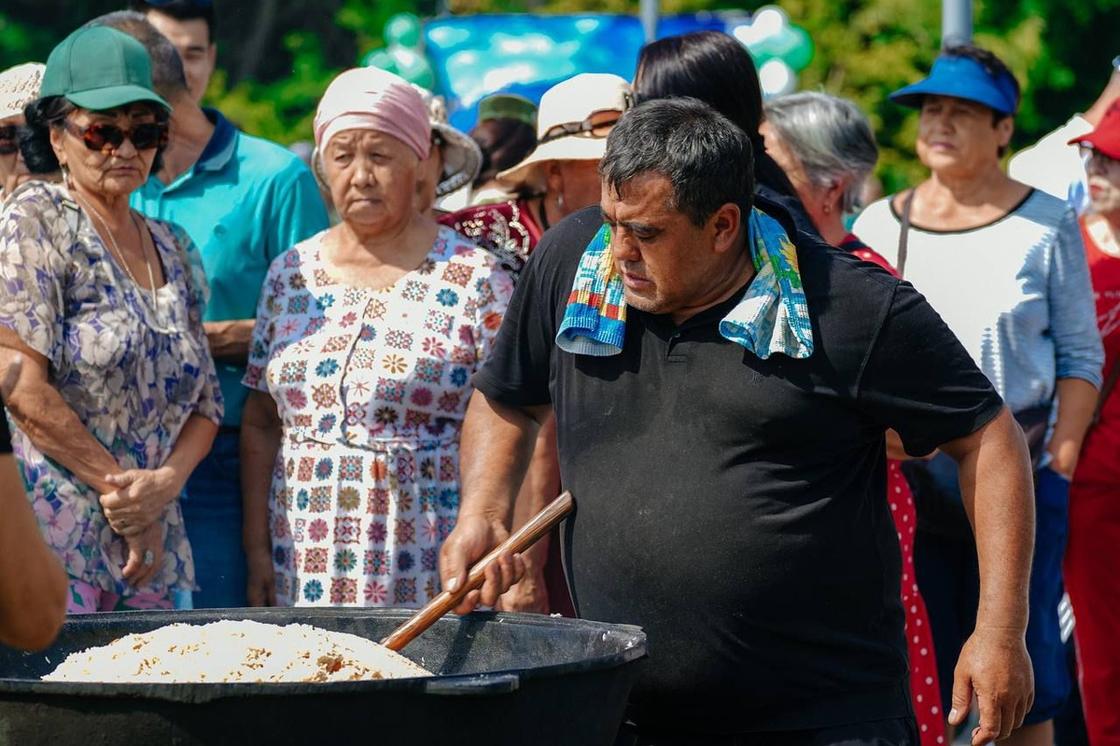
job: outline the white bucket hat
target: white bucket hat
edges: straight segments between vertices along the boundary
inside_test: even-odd
[[[476,142],[466,134],[450,126],[444,97],[433,94],[429,90],[413,84],[414,88],[419,92],[429,113],[429,122],[432,128],[440,136],[443,161],[442,178],[436,188],[436,197],[442,197],[472,183],[480,172],[482,161],[482,154]]]
[[[15,116],[22,115],[26,105],[38,98],[45,65],[38,63],[30,62],[14,66],[0,73],[0,120]]]
[[[538,189],[543,187],[541,164],[556,160],[601,160],[606,150],[606,135],[596,133],[596,116],[613,112],[623,113],[630,108],[632,101],[631,86],[621,77],[611,74],[586,73],[577,75],[550,88],[541,98],[537,121],[538,146],[522,162],[498,174],[497,179],[503,186],[514,189],[527,185]],[[605,119],[608,129],[611,119],[608,114]]]

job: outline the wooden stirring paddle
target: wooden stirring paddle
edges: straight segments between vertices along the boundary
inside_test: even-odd
[[[398,652],[426,630],[446,613],[456,607],[469,592],[483,586],[486,568],[502,554],[517,554],[523,552],[548,533],[571,512],[574,506],[573,498],[569,492],[564,492],[543,510],[488,554],[471,568],[466,583],[453,593],[445,590],[426,605],[399,627],[381,641],[381,645]]]

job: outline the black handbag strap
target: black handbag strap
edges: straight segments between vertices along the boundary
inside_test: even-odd
[[[910,189],[903,200],[901,208],[900,227],[900,232],[898,242],[896,269],[900,277],[904,277],[908,246],[908,240],[911,222],[910,222],[912,206],[915,193],[915,189]]]
[[[1120,360],[1113,361],[1113,363],[1101,387],[1092,420],[1093,425],[1098,423],[1104,406],[1108,397],[1113,391],[1120,377]]]

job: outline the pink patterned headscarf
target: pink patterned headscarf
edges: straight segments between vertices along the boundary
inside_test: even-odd
[[[422,159],[427,158],[431,144],[431,129],[426,108],[419,94],[403,79],[392,73],[372,67],[350,69],[340,74],[330,83],[319,104],[314,122],[315,145],[322,151],[333,136],[345,130],[356,129],[372,130],[392,136],[406,144]]]

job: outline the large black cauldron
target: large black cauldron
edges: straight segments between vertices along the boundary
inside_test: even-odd
[[[645,635],[636,627],[530,615],[477,613],[467,617],[446,616],[404,650],[407,656],[440,676],[434,678],[307,684],[71,684],[38,681],[70,652],[108,643],[128,633],[147,631],[175,622],[202,624],[220,619],[245,619],[280,624],[299,622],[379,640],[408,617],[407,611],[382,609],[239,609],[179,612],[128,612],[70,617],[54,645],[44,653],[25,654],[0,647],[0,746],[142,744],[146,746],[212,744],[359,744],[377,746],[384,744],[549,744],[577,746],[612,743],[623,716],[625,703],[636,675],[636,661],[645,655]]]

